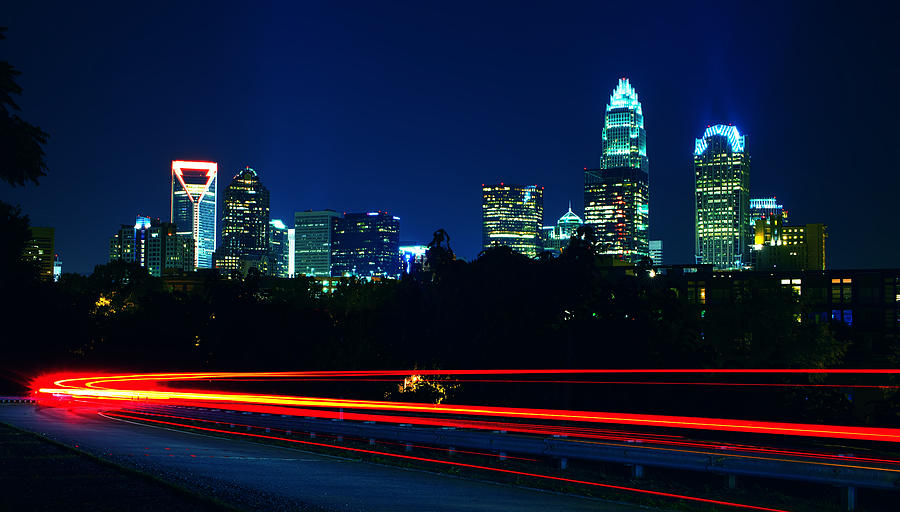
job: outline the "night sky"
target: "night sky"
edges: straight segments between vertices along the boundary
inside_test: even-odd
[[[751,197],[778,196],[795,223],[822,222],[829,226],[827,265],[832,268],[897,267],[898,124],[900,41],[887,13],[854,1],[852,12],[823,4],[757,6],[749,1],[701,4],[630,2],[573,4],[378,2],[257,6],[258,2],[154,5],[122,3],[17,2],[4,5],[0,23],[9,27],[0,55],[22,71],[21,116],[52,134],[46,149],[50,170],[39,186],[14,189],[0,183],[0,199],[20,204],[36,225],[55,226],[64,272],[87,272],[107,259],[109,236],[140,213],[168,220],[171,159],[213,160],[220,164],[219,198],[237,169],[250,164],[271,191],[272,216],[292,225],[295,210],[332,208],[338,211],[384,210],[401,217],[401,239],[428,242],[435,228],[445,228],[459,257],[473,258],[481,248],[481,183],[497,181],[545,186],[545,225],[565,213],[568,201],[582,215],[583,168],[598,166],[604,107],[619,77],[629,76],[644,107],[650,165],[650,238],[664,240],[667,264],[693,261],[693,145],[709,124],[732,123],[748,136],[752,158]]]

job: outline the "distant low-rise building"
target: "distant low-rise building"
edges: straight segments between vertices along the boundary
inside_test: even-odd
[[[109,262],[119,260],[137,263],[148,270],[149,275],[160,277],[168,273],[193,271],[195,267],[195,242],[191,234],[180,234],[175,224],[162,222],[158,219],[153,219],[143,216],[138,216],[134,225],[122,225],[109,241]]]
[[[652,265],[664,265],[663,246],[663,240],[649,240],[649,256],[652,261]]]
[[[822,270],[826,269],[825,252],[827,233],[827,226],[821,223],[800,225],[785,225],[782,215],[774,215],[764,219],[758,219],[755,224],[752,259],[755,270],[781,269],[786,270]]]
[[[402,271],[408,274],[413,273],[416,269],[420,269],[424,268],[426,261],[426,254],[428,249],[427,245],[416,244],[412,242],[401,242],[399,248],[400,255],[401,259]]]
[[[59,254],[55,254],[53,265],[53,282],[57,282],[61,276],[62,272],[62,263]]]
[[[40,280],[49,282],[54,280],[55,232],[54,228],[50,227],[31,227],[31,237],[26,243],[22,253],[22,260],[33,265],[37,269]]]

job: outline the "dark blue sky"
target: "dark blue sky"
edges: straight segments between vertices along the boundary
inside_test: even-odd
[[[823,222],[829,225],[829,267],[897,267],[900,242],[894,232],[898,183],[898,39],[886,12],[854,2],[852,11],[826,4],[793,5],[720,2],[687,6],[680,2],[587,3],[379,2],[257,6],[255,2],[129,4],[19,2],[5,7],[0,23],[9,27],[0,55],[21,70],[23,116],[52,134],[47,149],[50,172],[40,185],[16,189],[0,185],[0,199],[21,204],[35,225],[54,225],[65,271],[87,272],[107,258],[108,237],[139,213],[168,218],[171,159],[202,159],[220,162],[220,195],[238,167],[253,165],[271,192],[272,217],[290,220],[295,210],[330,208],[340,211],[386,210],[401,217],[401,238],[427,242],[433,229],[445,227],[459,256],[471,259],[480,249],[480,184],[499,180],[545,186],[545,224],[565,213],[568,200],[581,215],[583,168],[598,165],[603,111],[619,76],[628,76],[639,93],[645,115],[651,178],[651,237],[664,240],[667,263],[691,262],[693,251],[692,148],[708,124],[733,123],[748,136],[752,159],[751,192],[754,197],[775,195],[788,207],[793,222]]]

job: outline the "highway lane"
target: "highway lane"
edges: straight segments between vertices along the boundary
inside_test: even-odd
[[[639,507],[450,477],[431,473],[358,462],[285,448],[212,437],[118,421],[102,417],[90,409],[43,408],[26,405],[0,406],[0,421],[38,433],[121,464],[137,469],[240,506],[262,510],[286,510],[395,511],[401,509],[414,509],[424,511],[534,511],[561,510],[607,512],[647,510]]]

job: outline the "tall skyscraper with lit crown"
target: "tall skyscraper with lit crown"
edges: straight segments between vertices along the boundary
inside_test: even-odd
[[[619,256],[630,261],[637,261],[649,254],[648,236],[649,224],[649,170],[643,112],[637,93],[627,78],[621,78],[611,95],[606,110],[602,135],[602,150],[600,167],[596,169],[585,168],[584,197],[584,223],[593,227],[602,252]]]
[[[179,234],[192,236],[195,242],[194,261],[194,268],[213,268],[213,253],[216,248],[216,204],[217,166],[216,162],[184,161],[177,160],[172,162],[171,202],[170,207],[170,222],[176,224]]]
[[[750,210],[750,157],[745,138],[733,125],[716,125],[708,127],[703,136],[695,141],[694,158],[695,198],[695,254],[697,264],[712,264],[715,268],[726,270],[743,268],[750,265],[750,247],[754,241],[751,233]]]

